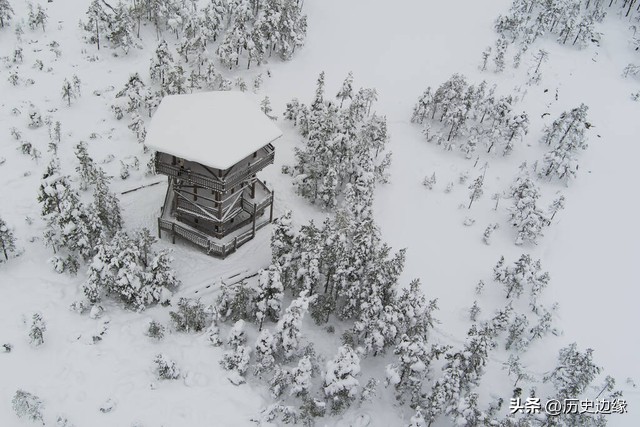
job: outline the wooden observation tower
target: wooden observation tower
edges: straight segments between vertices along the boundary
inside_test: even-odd
[[[164,97],[152,119],[146,139],[147,146],[156,151],[155,166],[157,173],[168,175],[168,187],[161,215],[158,219],[158,233],[161,238],[163,230],[170,233],[174,243],[177,236],[198,245],[212,255],[224,257],[255,236],[256,231],[273,220],[273,192],[255,174],[274,161],[275,150],[272,143],[283,134],[262,111],[254,98],[241,92],[225,91],[169,96]]]

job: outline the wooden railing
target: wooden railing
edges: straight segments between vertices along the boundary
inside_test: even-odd
[[[266,147],[267,155],[249,166],[248,167],[234,172],[224,178],[224,181],[227,188],[231,188],[267,166],[273,163],[275,156],[275,152],[272,145],[270,144]]]
[[[157,173],[163,174],[168,176],[190,181],[192,183],[204,187],[218,191],[225,191],[225,186],[220,182],[201,174],[191,172],[176,166],[165,163],[160,160],[160,156],[156,156],[155,165]]]
[[[163,155],[156,155],[155,162],[156,172],[165,175],[186,180],[196,185],[218,191],[225,191],[237,185],[273,162],[275,157],[275,151],[270,143],[267,147],[267,155],[246,168],[234,172],[222,179],[210,177],[184,169],[178,166],[172,165],[162,161]]]
[[[183,226],[176,222],[158,218],[158,229],[171,232],[173,244],[175,241],[175,236],[177,235],[205,249],[209,254],[223,258],[234,252],[242,245],[249,241],[254,237],[254,233],[253,229],[248,230],[238,235],[230,242],[223,244],[215,242],[208,236],[200,231]],[[256,231],[262,228],[268,224],[270,220],[265,220],[260,223],[256,224]]]

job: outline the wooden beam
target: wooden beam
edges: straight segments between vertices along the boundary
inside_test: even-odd
[[[257,204],[254,204],[253,207],[253,227],[252,238],[254,238],[256,233],[256,212]]]
[[[273,220],[273,210],[274,198],[274,194],[275,190],[271,191],[271,195],[270,212],[270,217],[269,222],[272,222]]]

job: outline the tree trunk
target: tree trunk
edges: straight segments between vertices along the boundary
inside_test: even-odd
[[[97,18],[96,21],[96,36],[97,46],[98,50],[100,50],[100,46],[99,31],[99,26]]]

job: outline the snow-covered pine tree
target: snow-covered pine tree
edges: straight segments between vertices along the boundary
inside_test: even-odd
[[[130,307],[136,310],[142,310],[148,305],[165,300],[170,294],[171,290],[178,286],[179,282],[170,266],[171,258],[166,250],[155,252],[151,247],[155,240],[145,228],[130,235],[124,231],[120,231],[109,241],[102,240],[97,246],[97,253],[90,264],[83,290],[88,299],[94,303],[100,300],[105,293],[117,297]]]
[[[159,43],[151,60],[150,65],[150,76],[152,81],[159,82],[164,87],[166,78],[170,71],[174,66],[174,61],[167,42],[163,38]]]
[[[17,250],[15,244],[16,240],[11,229],[10,230],[8,226],[4,220],[0,216],[0,249],[4,257],[4,262],[9,260],[9,253],[13,253]],[[2,258],[0,258],[0,263],[3,262]]]
[[[495,47],[495,55],[494,57],[495,71],[499,73],[503,71],[505,67],[505,56],[508,45],[508,43],[505,38],[501,37],[496,40]]]
[[[297,298],[293,300],[279,321],[276,327],[275,338],[277,343],[277,347],[282,354],[285,360],[290,360],[298,354],[300,348],[302,335],[301,332],[301,325],[302,319],[308,308],[310,303],[315,300],[316,296],[307,296],[307,293],[303,291]]]
[[[256,318],[259,323],[259,330],[261,330],[265,319],[275,322],[279,320],[284,289],[280,277],[280,268],[276,265],[271,264],[267,270],[261,270],[258,274],[258,290],[254,301],[256,310],[255,314]]]
[[[268,96],[265,96],[261,102],[260,104],[262,112],[267,116],[273,120],[277,119],[276,118],[270,114],[273,110],[272,111],[270,100]]]
[[[69,107],[71,105],[71,101],[72,99],[76,99],[78,96],[72,84],[65,78],[64,82],[63,83],[61,94],[62,98],[67,101]]]
[[[102,225],[92,209],[88,209],[80,203],[78,194],[71,186],[67,177],[59,174],[58,160],[54,157],[48,166],[43,177],[38,195],[38,200],[42,206],[42,215],[46,222],[45,240],[46,244],[52,247],[55,253],[64,248],[69,251],[67,263],[61,262],[55,270],[62,272],[68,267],[73,274],[76,269],[77,261],[76,256],[80,255],[86,260],[93,256],[97,242],[102,232]]]
[[[171,319],[177,331],[186,332],[199,332],[205,329],[211,321],[212,314],[210,308],[205,306],[199,299],[180,298],[177,304],[177,310],[169,313]]]
[[[247,338],[246,339],[245,323],[242,319],[234,323],[233,327],[229,332],[226,343],[230,348],[234,349],[241,345],[245,345]]]
[[[396,399],[403,403],[408,396],[410,402],[410,406],[414,408],[418,406],[422,398],[423,394],[422,388],[424,380],[427,378],[432,360],[437,358],[447,350],[440,346],[434,345],[429,349],[424,337],[420,335],[409,336],[403,335],[395,348],[394,353],[397,357],[397,361],[393,364],[387,366],[386,370],[388,383],[394,386],[396,393]]]
[[[561,179],[565,179],[566,183],[570,179],[575,177],[578,169],[577,158],[577,153],[581,150],[586,150],[587,146],[585,132],[592,126],[587,120],[588,107],[584,104],[569,111],[563,112],[557,120],[555,120],[551,126],[545,128],[542,141],[554,148],[544,156],[543,161],[544,166],[540,172],[541,176],[550,178],[554,175]]]
[[[255,298],[255,290],[246,283],[246,281],[242,281],[232,286],[221,284],[221,291],[216,301],[216,308],[218,315],[222,321],[230,320],[235,321],[242,319],[249,320],[254,317],[254,304],[251,303]]]
[[[93,184],[96,180],[98,172],[98,169],[92,158],[89,155],[86,142],[80,141],[74,148],[74,152],[79,164],[76,168],[76,171],[80,180],[79,185],[80,190],[85,191],[89,188],[89,185]]]
[[[154,360],[155,368],[155,372],[158,379],[165,380],[174,380],[180,378],[180,370],[174,361],[170,359],[164,354],[159,353],[161,354],[157,354]]]
[[[295,149],[297,163],[295,167],[297,174],[294,180],[297,192],[314,203],[319,202],[323,208],[334,208],[341,194],[349,183],[368,182],[372,179],[382,182],[386,182],[390,156],[384,151],[388,138],[385,118],[374,114],[369,116],[371,106],[377,97],[374,89],[362,89],[355,94],[349,104],[341,108],[324,96],[324,72],[318,78],[316,93],[309,110],[294,99],[290,104],[284,116],[298,123],[300,132],[305,139],[305,147]]]
[[[511,190],[511,194],[513,201],[513,205],[510,209],[510,221],[517,231],[516,244],[521,245],[526,241],[536,244],[538,237],[542,236],[542,231],[544,227],[549,225],[549,220],[537,206],[537,201],[540,196],[538,187],[528,175],[524,174],[516,178]]]
[[[33,3],[28,4],[29,9],[28,16],[28,23],[29,27],[33,30],[40,26],[41,26],[44,33],[45,29],[45,25],[48,21],[48,16],[44,8],[39,4],[34,8]]]
[[[527,287],[534,298],[538,296],[542,290],[546,287],[550,279],[548,272],[542,272],[540,260],[534,261],[529,254],[522,254],[520,258],[516,261],[514,266],[504,266],[504,257],[502,257],[494,268],[494,280],[504,285],[507,299],[513,295],[517,299]]]
[[[262,329],[256,341],[254,349],[255,358],[254,367],[254,374],[260,377],[263,372],[269,372],[275,365],[275,355],[277,351],[275,338],[268,329]]]
[[[144,99],[146,90],[145,89],[145,85],[137,71],[136,73],[130,75],[128,80],[120,91],[116,93],[116,98],[123,98],[126,102],[125,111],[129,113],[140,112],[141,107],[144,105],[145,101]]]
[[[435,382],[430,393],[423,402],[425,419],[430,426],[442,413],[455,417],[460,415],[458,409],[465,396],[471,392],[472,387],[477,386],[484,372],[484,367],[488,360],[488,353],[495,345],[495,333],[488,324],[478,329],[474,323],[468,333],[469,337],[463,348],[454,352],[448,352],[445,356],[446,361],[441,377]]]
[[[120,2],[113,9],[113,14],[110,18],[106,36],[109,41],[112,48],[121,48],[126,55],[132,47],[139,47],[135,40],[135,25],[134,18],[132,15],[130,6],[124,3]]]
[[[390,251],[389,247],[378,243],[378,247],[364,248],[363,246],[371,243],[370,237],[359,236],[360,232],[353,238],[357,250],[361,251],[354,260],[354,267],[362,266],[362,276],[351,285],[341,290],[340,295],[343,300],[341,314],[346,318],[352,316],[357,319],[353,328],[353,333],[358,342],[362,344],[365,352],[376,355],[395,343],[398,333],[398,326],[400,315],[395,307],[397,282],[399,276],[403,269],[405,257],[405,249],[401,250],[392,257],[387,256]],[[363,232],[366,233],[367,227],[363,225]]]
[[[199,10],[199,21],[203,32],[206,37],[211,40],[216,41],[221,32],[224,28],[224,23],[226,14],[224,0],[211,0],[205,7]]]
[[[34,422],[41,422],[44,426],[43,416],[42,412],[44,407],[43,401],[37,396],[31,393],[18,389],[12,399],[12,406],[14,411],[18,417],[27,419]]]
[[[481,197],[483,193],[484,174],[478,177],[469,187],[471,191],[469,195],[470,202],[468,206],[469,210],[473,202]]]
[[[331,360],[327,362],[326,373],[324,379],[323,387],[326,398],[328,399],[333,413],[339,413],[348,408],[355,399],[357,395],[359,384],[357,377],[360,372],[360,359],[353,349],[346,345],[339,347],[336,356]]]
[[[422,409],[418,406],[417,408],[416,406],[415,414],[411,417],[410,422],[407,426],[408,427],[427,427],[427,424],[424,417],[422,413]]]
[[[128,127],[136,136],[138,143],[143,144],[146,138],[146,130],[144,121],[140,115],[134,111],[131,116],[131,121]]]
[[[294,245],[291,269],[292,274],[287,274],[284,276],[289,282],[285,283],[285,287],[296,293],[306,292],[312,294],[316,292],[320,281],[321,247],[320,243],[321,233],[312,220],[306,225],[302,226],[295,239]]]
[[[489,421],[486,413],[478,409],[478,393],[473,392],[466,395],[461,401],[452,418],[455,425],[462,426],[481,426]]]
[[[347,98],[352,100],[353,94],[353,74],[350,70],[341,87],[336,96],[341,102],[340,107],[342,109],[344,102]]]
[[[438,308],[436,299],[428,301],[422,291],[420,281],[416,279],[410,283],[408,288],[403,289],[401,294],[397,300],[397,310],[401,316],[401,320],[399,326],[399,330],[410,337],[416,336],[420,336],[426,339],[429,335],[429,332],[437,321],[434,317],[434,313]]]
[[[44,343],[44,333],[46,330],[46,324],[41,314],[35,312],[32,317],[32,322],[29,333],[30,342],[33,346],[38,347]]]
[[[522,314],[520,315],[516,315],[508,328],[508,334],[505,343],[505,348],[508,350],[512,348],[517,351],[523,351],[527,348],[529,341],[525,335],[525,332],[529,324],[529,321],[526,315]]]
[[[299,397],[303,397],[309,395],[309,390],[312,385],[313,367],[312,362],[309,356],[303,356],[298,362],[297,366],[291,370],[291,379],[290,394]]]
[[[294,239],[296,234],[292,224],[292,214],[291,210],[286,210],[282,215],[274,220],[272,227],[271,245],[272,257],[272,264],[280,266],[281,276],[282,283],[289,283],[291,271],[290,273],[291,259]]]
[[[593,362],[593,349],[588,349],[583,352],[579,351],[575,342],[563,348],[559,351],[558,360],[558,364],[549,374],[544,377],[544,382],[550,382],[556,387],[556,395],[558,399],[570,399],[580,398],[582,394],[593,381],[602,369]]]
[[[86,32],[90,33],[88,42],[97,44],[97,49],[100,50],[100,41],[101,35],[106,31],[110,21],[108,13],[103,8],[101,0],[92,0],[86,13],[87,17],[87,22],[81,24]]]
[[[519,381],[532,381],[534,378],[529,374],[525,370],[520,361],[519,355],[510,354],[507,362],[503,362],[504,369],[508,370],[508,375],[514,377],[515,381],[512,387],[517,388]]]
[[[412,123],[418,123],[422,124],[428,117],[431,112],[431,118],[433,118],[435,114],[435,106],[433,96],[431,92],[431,87],[428,87],[423,93],[414,107],[414,109],[411,120]]]
[[[109,188],[109,182],[111,178],[106,176],[105,172],[100,168],[98,168],[93,185],[94,183],[93,203],[91,207],[100,220],[102,226],[102,230],[108,238],[114,235],[122,229],[122,218],[120,205],[117,196]]]
[[[515,114],[512,116],[508,116],[504,125],[506,133],[505,138],[505,144],[503,150],[503,155],[507,155],[511,153],[513,149],[514,139],[521,138],[528,133],[529,118],[527,113],[525,112],[519,114]]]
[[[174,65],[167,70],[162,87],[162,92],[165,94],[183,94],[187,93],[187,78],[185,70],[183,65]]]
[[[4,28],[5,24],[6,23],[10,22],[14,15],[14,12],[12,7],[8,0],[0,0],[0,28]]]
[[[269,387],[272,398],[276,399],[277,398],[283,395],[286,390],[289,386],[291,382],[290,372],[279,364],[275,364],[274,371],[273,375],[269,381]]]

